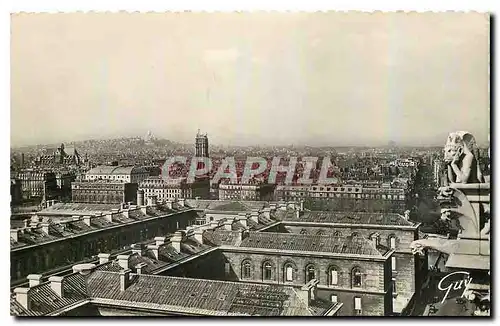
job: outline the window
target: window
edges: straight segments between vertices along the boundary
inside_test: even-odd
[[[248,261],[244,261],[242,265],[242,278],[247,279],[251,278],[251,262],[247,260]]]
[[[394,235],[391,235],[389,238],[390,247],[391,249],[395,249],[396,247],[396,239]]]
[[[359,236],[359,233],[355,232],[354,231],[351,235],[351,238],[354,238]]]
[[[392,278],[392,291],[395,295],[397,293],[396,286],[396,279],[394,278]]]
[[[312,265],[311,265],[306,268],[306,283],[314,279],[315,279],[315,267]]]
[[[354,297],[354,306],[355,314],[357,315],[361,314],[362,309],[361,304],[361,298],[359,297]]]
[[[361,271],[358,267],[354,267],[352,271],[352,287],[361,287],[362,283],[362,276]]]
[[[379,234],[375,233],[371,235],[370,236],[371,241],[376,245],[374,246],[378,246],[380,241]]]
[[[329,269],[329,285],[337,285],[338,283],[338,272],[337,268],[333,267]]]
[[[342,237],[342,233],[340,231],[336,231],[334,234],[335,237]]]
[[[230,273],[231,268],[230,263],[227,263],[226,261],[225,266],[225,274],[227,277]]]
[[[331,296],[331,301],[332,303],[336,303],[338,302],[338,298],[337,295],[333,294]]]
[[[269,262],[265,262],[263,266],[263,279],[266,280],[271,280],[272,278],[272,266]]]
[[[289,282],[293,281],[293,267],[291,265],[287,265],[285,268],[285,279],[288,283]]]
[[[391,261],[392,271],[396,271],[396,257],[392,256],[391,259]]]

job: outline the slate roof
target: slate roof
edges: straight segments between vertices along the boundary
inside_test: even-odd
[[[280,211],[279,209],[275,214],[276,218],[285,221],[315,222],[320,223],[332,223],[355,224],[387,225],[396,226],[414,226],[413,222],[404,219],[404,217],[395,213],[379,213],[357,212],[343,212],[321,211],[304,211],[298,219],[294,212]]]
[[[206,200],[186,199],[185,204],[190,207],[199,209],[216,211],[214,210],[229,211],[250,211],[256,209],[262,209],[266,207],[269,207],[269,203],[264,201],[246,201],[224,200]]]
[[[313,315],[314,311],[309,310],[306,306],[297,296],[293,288],[284,286],[252,284],[232,282],[146,275],[133,275],[129,287],[124,291],[120,291],[118,273],[101,272],[97,271],[90,274],[88,278],[88,289],[90,297],[100,299],[110,299],[127,307],[142,306],[149,304],[153,307],[162,307],[166,310],[174,311],[178,309],[196,314],[231,315],[254,315],[269,316],[292,315]]]
[[[362,237],[341,237],[317,235],[310,235],[264,232],[249,232],[238,247],[257,248],[279,250],[288,251],[286,250],[297,251],[321,252],[342,254],[361,255],[366,255],[382,257],[381,252],[376,248],[372,242]]]

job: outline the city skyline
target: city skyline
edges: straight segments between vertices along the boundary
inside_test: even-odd
[[[112,14],[13,15],[11,19],[12,34],[11,45],[11,146],[20,146],[102,138],[115,138],[142,135],[149,129],[158,137],[189,144],[198,128],[207,132],[215,144],[247,146],[251,145],[384,146],[391,140],[402,146],[442,145],[450,130],[466,130],[474,134],[480,146],[487,144],[489,131],[488,56],[489,19],[483,14],[444,13],[427,15],[342,13],[311,14],[191,15],[179,14],[146,15]]]

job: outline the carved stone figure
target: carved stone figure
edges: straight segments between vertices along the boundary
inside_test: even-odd
[[[455,250],[457,246],[457,240],[448,239],[447,237],[441,237],[437,235],[429,235],[429,237],[424,239],[420,239],[412,242],[410,248],[413,254],[423,254],[425,249],[433,249],[440,252],[447,254],[452,254]]]
[[[482,183],[484,180],[478,161],[479,152],[474,137],[469,133],[465,131],[457,131],[449,134],[444,150],[444,160],[447,165],[447,179],[449,183]]]

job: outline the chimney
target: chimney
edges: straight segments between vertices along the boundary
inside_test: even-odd
[[[130,283],[130,276],[131,270],[127,268],[128,269],[122,270],[119,272],[120,280],[120,291],[124,291],[129,287]]]
[[[112,219],[113,213],[114,212],[108,212],[105,216],[106,220],[110,222],[113,222],[113,217]]]
[[[16,295],[16,301],[20,303],[25,309],[30,310],[31,308],[30,296],[29,295],[30,288],[26,288],[20,287],[22,288],[16,288],[15,287],[14,292]]]
[[[219,224],[218,221],[211,221],[210,224],[210,229],[214,230],[215,229],[217,228]]]
[[[316,295],[317,285],[319,281],[315,279],[313,279],[306,284],[302,286],[298,292],[299,295],[302,299],[307,305],[308,307],[311,305],[311,301],[316,299]]]
[[[160,246],[165,244],[165,239],[167,238],[163,237],[155,237],[154,240],[155,240],[155,244],[156,246]]]
[[[129,259],[130,255],[118,255],[117,257],[119,265],[121,269],[125,270],[129,269]]]
[[[10,229],[10,237],[16,242],[18,242],[19,234],[19,230],[17,229]]]
[[[143,269],[148,265],[145,263],[139,263],[139,264],[135,266],[136,270],[136,274],[141,275],[139,274],[143,274]]]
[[[152,251],[153,254],[156,260],[157,259],[158,261],[159,257],[159,246],[157,245],[148,245],[147,248]]]
[[[125,209],[124,210],[123,208],[122,213],[125,217],[125,218],[129,218],[129,209],[127,208]]]
[[[28,228],[29,226],[30,219],[29,221],[29,219],[25,219],[24,221],[23,219],[24,227],[24,228]]]
[[[34,214],[33,216],[32,214],[31,221],[35,223],[39,223],[40,221],[40,219],[38,215],[36,214]]]
[[[224,223],[224,228],[225,230],[230,231],[232,230],[232,225],[233,221],[231,219],[227,219]]]
[[[39,285],[41,283],[42,275],[40,274],[31,274],[27,276],[27,278],[29,281],[29,286],[31,289],[31,287]]]
[[[83,221],[87,226],[91,226],[91,216],[86,215],[88,216],[83,216]]]
[[[276,203],[273,203],[269,204],[269,209],[272,211],[276,210],[277,206],[276,207]]]
[[[59,276],[53,276],[49,278],[50,284],[51,289],[60,297],[62,298],[63,296],[63,284],[64,278]]]
[[[91,264],[87,263],[88,264],[83,263],[85,264],[78,264],[73,266],[72,269],[73,269],[73,273],[79,273],[82,275],[87,275],[91,273],[96,266],[95,264]]]
[[[298,210],[296,210],[296,218],[299,219],[300,217],[300,211]]]
[[[178,204],[182,207],[185,207],[185,199],[183,198],[179,198],[178,200]]]
[[[176,251],[180,253],[181,251],[181,245],[180,247],[182,240],[182,233],[180,232],[175,232],[171,239],[171,244]]]
[[[110,257],[111,255],[107,253],[99,253],[98,256],[99,260],[99,264],[103,264],[109,262]]]
[[[49,228],[50,224],[45,222],[43,223],[40,224],[40,225],[42,229],[42,230],[45,234],[49,235]]]
[[[262,212],[265,218],[270,219],[271,217],[270,213],[271,209],[269,208],[263,208]]]
[[[303,211],[304,209],[304,201],[302,200],[300,200],[300,211]]]
[[[167,200],[166,199],[165,204],[168,209],[173,209],[173,204],[171,200]]]
[[[133,255],[134,254],[138,254],[136,255],[143,256],[144,254],[144,245],[139,243],[135,244],[132,244],[131,246]]]
[[[147,215],[147,206],[140,206],[140,208],[141,212],[145,215]]]
[[[144,190],[140,189],[137,192],[137,205],[140,206],[144,206]]]
[[[247,217],[245,216],[239,216],[239,220],[240,224],[241,224],[245,227],[247,227],[248,226],[247,221]]]
[[[255,222],[256,223],[260,222],[258,220],[258,218],[259,212],[257,211],[252,211],[250,216],[251,220]]]
[[[201,229],[197,229],[195,230],[194,231],[194,238],[198,243],[203,244],[203,230]]]

